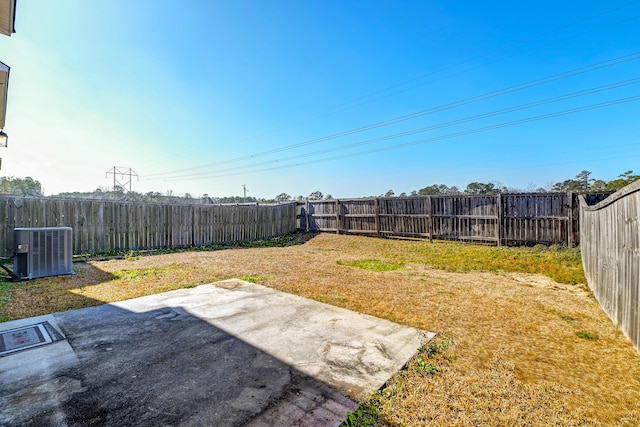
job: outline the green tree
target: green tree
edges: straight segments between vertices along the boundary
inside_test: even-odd
[[[589,189],[593,191],[603,191],[607,189],[607,182],[603,180],[597,179],[593,181]]]
[[[580,183],[580,187],[582,191],[587,191],[590,189],[594,179],[590,178],[591,172],[589,171],[584,170],[575,176],[576,180]]]
[[[207,194],[209,193],[206,193],[201,196],[201,202],[204,204],[213,204],[215,203],[213,199]]]
[[[632,170],[628,170],[622,174],[620,174],[618,178],[614,180],[608,182],[605,189],[612,190],[617,190],[622,188],[640,179],[640,175],[634,175]]]
[[[434,195],[449,194],[450,189],[447,185],[441,184],[436,184],[422,188],[417,191],[417,195],[422,196],[430,195]]]
[[[40,182],[30,177],[23,178],[7,177],[0,177],[0,193],[24,196],[43,196],[42,186]]]
[[[473,182],[468,184],[464,192],[468,194],[495,194],[500,193],[501,190],[493,183],[487,183]]]
[[[552,191],[565,192],[571,191],[572,192],[585,192],[590,190],[595,180],[590,178],[591,172],[589,171],[583,170],[572,179],[568,179],[560,183],[556,183],[551,189]]]
[[[322,200],[323,198],[324,197],[322,192],[318,191],[313,191],[308,197],[309,200]]]
[[[291,200],[291,196],[285,193],[281,193],[275,197],[275,201],[280,203],[289,201]]]
[[[568,191],[579,192],[581,188],[581,183],[573,179],[569,179],[559,183],[554,184],[550,191],[555,192],[566,192]]]

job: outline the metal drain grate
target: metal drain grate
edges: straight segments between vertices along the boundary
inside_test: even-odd
[[[46,321],[44,322],[4,331],[0,331],[0,356],[6,355],[63,340],[65,338]]]

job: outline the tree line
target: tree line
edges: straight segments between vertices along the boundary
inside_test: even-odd
[[[583,170],[573,178],[558,182],[550,182],[541,188],[531,185],[524,189],[519,189],[505,186],[498,182],[471,182],[462,190],[455,186],[449,186],[445,184],[434,184],[412,191],[408,194],[404,192],[397,195],[398,197],[417,196],[468,194],[487,195],[510,192],[574,192],[579,193],[603,191],[615,191],[640,179],[640,175],[635,175],[631,169],[619,175],[616,179],[609,181],[591,178],[592,172]],[[330,194],[324,194],[320,191],[315,191],[306,196],[301,195],[293,197],[286,193],[280,193],[271,199],[237,196],[211,196],[206,193],[200,196],[192,196],[189,192],[179,196],[169,189],[165,193],[155,192],[140,193],[135,191],[127,192],[122,189],[111,190],[104,188],[99,188],[91,192],[64,192],[51,196],[55,197],[150,202],[182,204],[208,204],[279,203],[291,201],[314,200],[330,200],[334,197]],[[0,194],[7,194],[23,196],[44,196],[44,189],[40,182],[30,177],[18,178],[12,177],[0,177]],[[394,190],[390,190],[378,196],[382,197],[396,197]]]
[[[619,175],[616,179],[609,181],[591,178],[592,172],[583,170],[573,178],[558,182],[550,182],[541,188],[531,184],[526,189],[521,189],[505,186],[498,182],[471,182],[462,190],[456,186],[448,186],[444,184],[434,184],[412,191],[408,194],[404,192],[397,194],[391,189],[384,193],[378,197],[396,197],[442,195],[468,194],[475,195],[489,195],[503,193],[526,193],[569,192],[582,193],[604,191],[614,191],[622,188],[640,179],[640,175],[635,175],[631,169]],[[316,191],[305,197],[310,200],[333,199],[331,195],[324,196],[320,191]],[[282,201],[294,200],[285,193],[275,196]],[[298,200],[303,200],[304,196],[298,196]]]

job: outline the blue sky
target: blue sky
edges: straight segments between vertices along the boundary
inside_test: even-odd
[[[245,184],[251,196],[269,198],[281,193],[305,196],[316,190],[338,197],[376,196],[392,189],[397,195],[437,183],[464,188],[470,181],[496,182],[524,190],[567,179],[586,169],[596,178],[610,180],[628,169],[640,171],[640,1],[337,1],[59,0],[17,0],[16,35],[0,38],[0,60],[11,67],[5,132],[10,136],[8,148],[2,150],[2,176],[33,177],[44,185],[46,194],[110,187],[114,181],[105,173],[115,166],[131,167],[140,177],[132,183],[133,190],[216,195],[240,195]]]

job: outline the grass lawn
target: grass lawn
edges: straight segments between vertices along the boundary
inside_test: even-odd
[[[77,275],[40,279],[29,282],[0,284],[0,316],[3,321],[110,302],[235,277],[439,334],[434,341],[420,350],[411,363],[350,417],[349,425],[437,426],[520,425],[640,425],[640,355],[605,314],[586,286],[578,250],[533,248],[501,248],[419,240],[381,239],[321,233],[299,245],[182,252],[80,263],[76,264]]]

